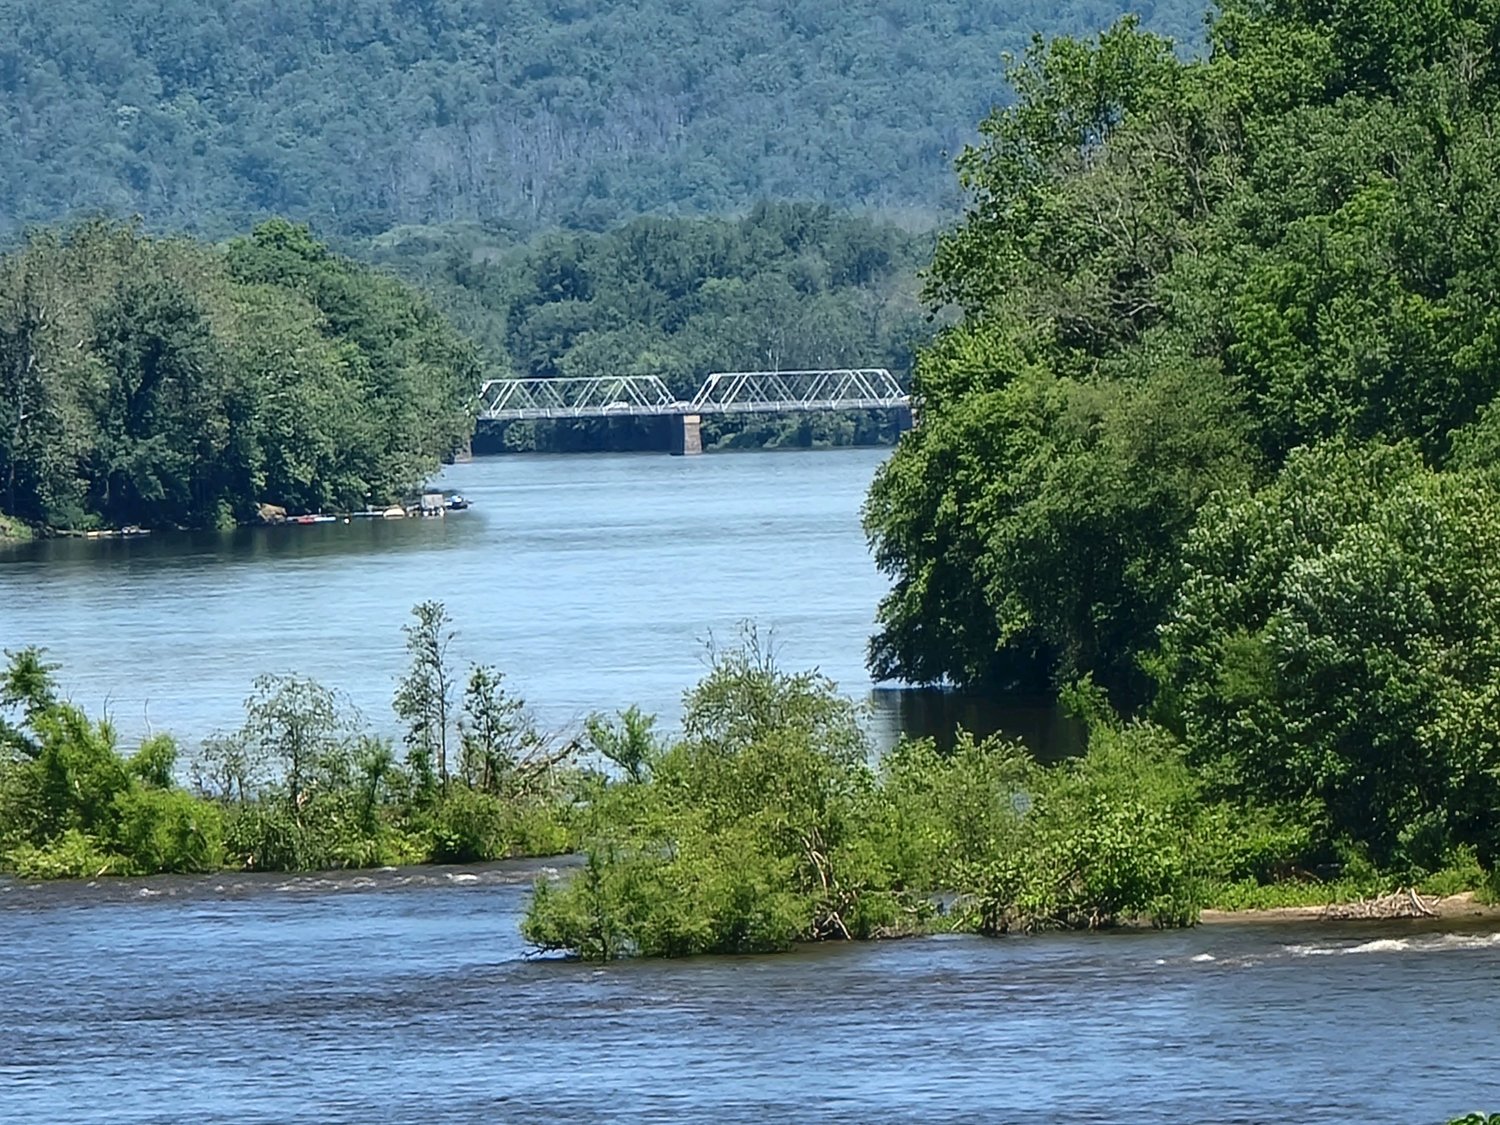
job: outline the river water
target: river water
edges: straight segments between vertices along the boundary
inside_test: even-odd
[[[815,949],[779,956],[593,966],[528,958],[516,928],[537,864],[505,864],[468,870],[386,871],[319,877],[229,875],[29,887],[0,881],[0,993],[6,1033],[0,1037],[0,1119],[21,1122],[717,1121],[1056,1122],[1440,1122],[1481,1106],[1500,1107],[1500,934],[1409,925],[1268,927],[1215,925],[1181,933],[986,939],[954,937]]]
[[[128,742],[149,730],[170,730],[188,743],[235,725],[254,676],[267,671],[311,676],[344,692],[378,730],[393,731],[390,698],[405,661],[401,628],[416,601],[440,599],[455,619],[455,658],[496,664],[548,729],[576,727],[589,712],[639,705],[671,726],[678,718],[682,692],[702,675],[706,641],[732,642],[745,620],[773,633],[786,668],[819,667],[853,697],[871,703],[873,732],[885,744],[903,728],[946,734],[956,721],[1012,729],[1043,751],[1077,737],[1045,704],[984,705],[944,695],[875,689],[864,667],[865,648],[886,583],[873,565],[859,522],[860,505],[886,449],[849,449],[673,457],[656,454],[491,457],[449,467],[440,482],[472,499],[473,508],[441,520],[373,520],[122,540],[50,540],[0,550],[0,649],[45,644],[72,699],[93,712],[107,709]]]
[[[384,871],[309,877],[234,875],[30,886],[0,879],[0,1121],[711,1121],[1438,1122],[1478,1106],[1500,1107],[1500,937],[1398,925],[1356,929],[1211,927],[1183,933],[986,940],[953,938],[810,950],[784,956],[597,967],[528,958],[517,928],[536,863],[461,870]],[[590,710],[638,703],[675,721],[682,690],[702,672],[701,640],[749,618],[775,630],[787,666],[819,665],[856,697],[872,699],[878,731],[996,719],[970,701],[873,691],[861,660],[882,586],[858,530],[858,506],[882,452],[840,451],[675,458],[647,455],[483,460],[451,468],[443,482],[473,498],[473,510],[443,521],[366,522],[140,540],[36,543],[0,557],[0,645],[47,644],[75,701],[111,711],[127,738],[166,727],[190,741],[233,723],[253,675],[266,670],[311,674],[347,692],[377,726],[389,727],[388,697],[403,661],[400,627],[414,601],[445,600],[458,625],[457,656],[500,664],[546,725],[570,726]],[[1042,745],[1060,736],[1055,715],[1017,706],[998,720]]]

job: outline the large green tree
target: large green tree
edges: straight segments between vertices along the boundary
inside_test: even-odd
[[[1500,856],[1500,710],[1500,522],[1495,515],[1500,496],[1493,477],[1472,472],[1433,472],[1410,447],[1350,446],[1340,442],[1293,454],[1276,483],[1257,494],[1226,495],[1213,503],[1186,544],[1186,578],[1165,625],[1162,667],[1167,707],[1211,785],[1231,796],[1267,802],[1308,794],[1335,834],[1367,845],[1380,862],[1434,870],[1457,843],[1476,847],[1487,863]]]
[[[1140,702],[1150,690],[1141,668],[1183,573],[1183,538],[1215,491],[1266,484],[1296,447],[1333,439],[1411,441],[1433,468],[1447,464],[1454,432],[1470,427],[1500,386],[1493,294],[1500,289],[1500,200],[1488,170],[1496,163],[1496,5],[1475,0],[1306,2],[1227,0],[1212,23],[1208,55],[1186,60],[1129,19],[1095,40],[1039,42],[1012,73],[1016,102],[992,115],[958,165],[971,202],[963,223],[940,239],[928,281],[931,302],[956,307],[961,317],[917,362],[922,423],[878,477],[867,518],[879,561],[894,581],[872,652],[878,673],[912,680],[968,683],[1060,682],[1091,673],[1125,701]]]
[[[0,263],[0,513],[46,526],[220,526],[253,517],[262,501],[300,510],[363,507],[369,500],[393,498],[417,484],[466,439],[472,422],[469,406],[481,380],[476,353],[429,304],[402,283],[333,255],[302,227],[276,220],[220,251],[184,239],[147,237],[135,226],[94,221],[62,231],[39,231]]]

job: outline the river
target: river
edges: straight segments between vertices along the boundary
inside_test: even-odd
[[[1394,925],[1361,928],[1217,926],[1182,933],[988,940],[959,937],[812,949],[784,956],[594,967],[528,957],[517,930],[529,883],[546,864],[312,876],[237,875],[36,885],[0,879],[0,1121],[643,1121],[1438,1122],[1478,1106],[1500,1107],[1500,938],[1486,932]],[[52,541],[9,550],[0,560],[0,645],[46,644],[74,701],[111,712],[127,738],[165,727],[189,742],[232,723],[256,673],[295,670],[341,688],[384,730],[409,605],[431,597],[447,602],[459,629],[455,655],[502,666],[545,724],[566,728],[592,709],[640,704],[675,722],[682,690],[702,672],[703,638],[731,639],[741,619],[774,629],[787,667],[817,665],[874,708],[876,731],[999,721],[1041,745],[1058,738],[1058,720],[1043,708],[978,709],[975,701],[873,690],[861,660],[882,586],[858,527],[858,507],[882,451],[667,456],[484,459],[449,469],[443,483],[473,498],[472,510],[441,521],[366,522],[121,541]]]
[[[1481,1106],[1500,1107],[1500,935],[1417,925],[1259,927],[1218,924],[1184,932],[987,939],[955,937],[812,949],[788,955],[596,966],[527,958],[516,928],[537,864],[504,864],[468,870],[387,871],[320,876],[228,875],[29,886],[0,882],[0,995],[7,1033],[0,1040],[0,1119],[22,1122],[716,1121],[1383,1123],[1439,1122]]]
[[[497,665],[548,729],[576,728],[589,712],[638,705],[674,724],[683,691],[702,675],[706,642],[733,643],[742,621],[772,632],[785,668],[818,667],[871,709],[872,732],[886,744],[903,728],[946,735],[957,721],[1013,730],[1043,752],[1077,738],[1047,705],[1024,701],[986,702],[875,687],[864,667],[865,648],[886,583],[873,565],[858,519],[863,496],[888,449],[845,449],[673,457],[655,454],[488,457],[449,467],[440,482],[471,499],[474,507],[441,520],[372,520],[121,540],[48,540],[0,550],[0,648],[45,644],[72,699],[92,711],[108,710],[128,743],[148,730],[169,730],[189,744],[236,724],[253,678],[264,671],[312,676],[345,693],[376,728],[394,734],[390,698],[405,661],[401,628],[414,602],[444,601],[458,629],[453,657]]]

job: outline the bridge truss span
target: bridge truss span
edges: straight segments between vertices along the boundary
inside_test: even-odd
[[[674,396],[660,377],[653,375],[504,379],[487,381],[481,388],[478,417],[487,421],[516,421],[530,419],[566,419],[620,416],[655,416],[681,412]]]
[[[693,412],[703,414],[752,413],[788,413],[845,410],[905,408],[910,405],[909,396],[889,370],[875,368],[791,371],[756,371],[715,373],[710,375],[691,403]]]
[[[826,411],[903,409],[911,406],[908,394],[888,370],[876,368],[819,370],[722,372],[710,374],[691,400],[678,400],[660,377],[652,375],[502,379],[486,382],[480,390],[478,418],[486,422],[652,416],[694,416],[760,413],[778,414]]]

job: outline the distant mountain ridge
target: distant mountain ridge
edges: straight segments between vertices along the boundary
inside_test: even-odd
[[[529,229],[557,224],[601,228],[642,213],[724,213],[759,199],[796,199],[923,214],[948,214],[958,201],[948,164],[992,103],[1004,97],[1001,54],[1022,49],[1033,34],[1096,31],[1123,14],[1120,0],[848,0],[839,4],[798,0],[109,0],[0,0],[0,232],[90,209],[142,215],[153,224],[221,234],[273,212],[311,221],[328,233],[364,236],[399,224],[481,220]],[[1201,36],[1203,0],[1143,0],[1131,6],[1151,29],[1191,42]]]

